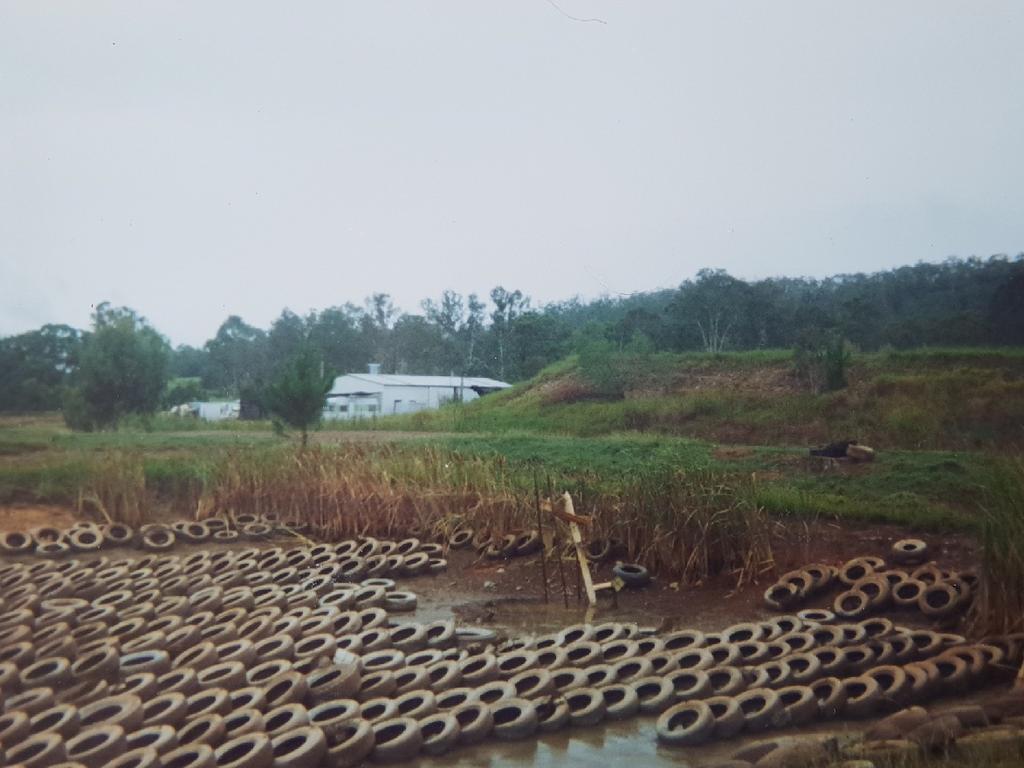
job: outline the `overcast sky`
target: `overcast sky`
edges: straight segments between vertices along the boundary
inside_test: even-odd
[[[296,3],[0,0],[0,336],[58,321],[85,327],[92,305],[104,299],[134,307],[176,343],[202,343],[230,313],[264,327],[286,307],[301,313],[388,291],[406,312],[445,289],[485,294],[496,284],[522,289],[537,301],[674,286],[707,265],[744,277],[871,271],[918,261],[1024,251],[1024,4],[1017,2],[717,2],[550,0]]]

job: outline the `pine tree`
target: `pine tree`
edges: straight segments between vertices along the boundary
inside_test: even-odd
[[[263,403],[272,414],[290,426],[301,431],[303,449],[307,445],[309,429],[317,425],[321,418],[326,396],[333,384],[333,376],[322,372],[322,363],[311,348],[305,346],[284,368],[279,377],[264,390]]]

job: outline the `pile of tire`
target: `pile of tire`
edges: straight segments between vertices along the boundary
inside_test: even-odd
[[[209,541],[259,541],[271,536],[286,525],[273,515],[236,514],[213,517],[203,521],[187,520],[143,525],[137,529],[122,523],[99,524],[88,522],[78,522],[66,529],[44,526],[22,532],[14,531],[0,534],[0,555],[19,555],[32,554],[58,558],[77,553],[87,553],[110,547],[127,547],[157,552],[171,550],[177,542],[198,543]]]
[[[852,559],[838,568],[817,562],[785,574],[764,592],[765,604],[776,610],[787,611],[807,604],[817,598],[831,599],[831,610],[844,619],[858,619],[891,610],[920,612],[924,617],[937,622],[949,622],[962,615],[970,606],[978,580],[973,571],[955,572],[941,569],[933,562],[924,563],[910,570],[888,567],[886,561],[879,557],[865,556]],[[901,561],[908,564],[907,555],[912,552],[916,557],[927,552],[926,544],[917,540],[905,540],[894,544],[894,554],[902,552]]]
[[[732,626],[713,634],[688,629],[659,635],[622,623],[572,625],[556,633],[499,642],[492,631],[441,622],[398,621],[417,608],[417,596],[389,578],[358,572],[384,548],[378,539],[292,548],[209,549],[184,556],[158,552],[138,558],[20,558],[0,565],[0,690],[3,700],[0,734],[8,765],[42,766],[71,761],[89,768],[326,766],[353,766],[363,761],[398,762],[489,739],[511,740],[640,715],[658,716],[657,733],[667,744],[687,743],[836,717],[861,717],[886,708],[963,691],[993,681],[1020,661],[1022,637],[1006,637],[974,645],[955,635],[903,629],[882,618],[844,624],[825,612]]]
[[[26,533],[10,532],[0,534],[0,555],[16,556],[33,554],[58,559],[79,555],[92,555],[105,548],[124,546],[133,547],[154,553],[171,551],[179,540],[193,544],[214,543],[259,542],[267,539],[284,525],[274,516],[239,515],[216,517],[201,521],[179,521],[169,524],[147,524],[135,529],[123,524],[98,525],[90,523],[77,523],[65,531],[52,528],[39,528]],[[337,557],[338,573],[347,578],[429,574],[436,574],[447,569],[443,546],[412,537],[398,541],[379,540],[372,537],[360,537],[329,546],[329,552],[316,550],[315,558]]]
[[[544,545],[539,533],[536,529],[524,530],[517,530],[504,534],[499,534],[488,531],[475,531],[471,528],[463,527],[456,530],[448,539],[448,544],[451,549],[475,549],[479,556],[495,560],[530,556],[540,552]]]

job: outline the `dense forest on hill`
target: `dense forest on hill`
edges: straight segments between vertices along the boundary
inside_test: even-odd
[[[238,396],[257,391],[301,348],[312,348],[330,372],[364,371],[368,362],[379,362],[384,373],[482,375],[510,381],[524,380],[551,363],[596,342],[622,348],[634,344],[653,351],[724,351],[795,348],[808,338],[831,335],[867,352],[887,347],[1024,345],[1024,254],[1013,257],[951,259],[939,264],[924,263],[871,274],[843,274],[824,279],[788,278],[743,281],[720,270],[705,269],[675,289],[585,301],[576,298],[536,307],[521,291],[495,287],[486,298],[445,291],[441,297],[423,301],[419,312],[401,312],[386,293],[374,294],[361,306],[348,303],[299,316],[286,308],[268,329],[256,328],[235,315],[227,318],[203,347],[173,346],[135,312],[102,305],[92,330],[55,325],[0,339],[0,412],[59,409],[66,388],[80,366],[83,346],[101,324],[117,316],[163,345],[165,374],[171,383],[164,397],[166,405],[209,396]]]

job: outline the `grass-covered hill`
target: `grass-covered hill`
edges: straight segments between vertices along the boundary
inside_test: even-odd
[[[1024,349],[928,349],[852,355],[846,369],[847,386],[830,392],[814,392],[788,350],[717,354],[635,355],[605,363],[621,368],[622,393],[600,394],[603,382],[575,356],[547,368],[530,381],[466,405],[455,405],[442,410],[347,424],[344,428],[489,433],[524,432],[588,437],[628,432],[694,437],[722,443],[750,445],[807,445],[850,437],[881,448],[970,450],[1024,445]]]

